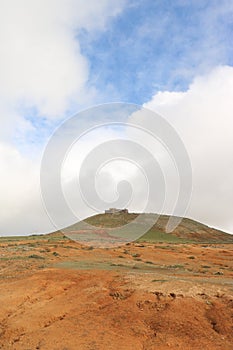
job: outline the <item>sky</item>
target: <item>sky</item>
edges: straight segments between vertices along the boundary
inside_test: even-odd
[[[0,0],[0,155],[0,235],[12,235],[49,232],[54,229],[43,202],[40,183],[41,163],[48,142],[62,125],[74,115],[81,119],[79,113],[102,104],[119,102],[141,106],[161,115],[176,131],[189,155],[192,169],[192,196],[185,215],[233,234],[233,139],[231,134],[233,126],[233,48],[231,40],[233,33],[233,2],[229,0],[218,1],[180,0],[101,0],[97,1],[69,0]],[[64,191],[70,204],[81,217],[93,214],[96,210],[84,210],[83,204],[79,207],[70,187],[89,151],[102,143],[125,138],[138,143],[155,152],[158,161],[162,159],[160,166],[167,163],[167,184],[174,202],[178,184],[167,156],[157,143],[154,148],[148,138],[128,128],[112,127],[94,131],[88,135],[75,146],[66,160],[61,176],[65,185]],[[111,207],[117,183],[125,178],[136,191],[132,201],[128,203],[129,209],[141,211],[148,195],[142,169],[136,169],[133,160],[126,166],[124,161],[114,160],[112,164],[104,163],[98,173],[104,178],[97,180],[97,191]],[[102,120],[93,113],[92,118],[93,126]],[[130,109],[124,120],[134,120]],[[119,117],[113,113],[111,121],[119,122]],[[173,213],[169,204],[163,211]],[[149,208],[156,211],[160,206]]]

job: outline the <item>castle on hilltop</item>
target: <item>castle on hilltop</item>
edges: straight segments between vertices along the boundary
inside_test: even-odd
[[[128,213],[128,209],[120,209],[114,208],[110,208],[106,210],[105,209],[105,214],[117,214],[124,213]]]

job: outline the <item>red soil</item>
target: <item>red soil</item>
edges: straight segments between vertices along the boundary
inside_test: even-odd
[[[53,350],[116,350],[163,350],[167,349],[194,350],[204,349],[213,350],[232,350],[233,338],[233,245],[214,245],[204,247],[200,245],[183,245],[147,244],[143,246],[134,244],[114,249],[88,249],[72,242],[55,242],[37,241],[33,247],[28,240],[23,242],[1,244],[1,263],[0,286],[0,348],[6,350],[32,350],[36,349]],[[68,261],[74,263],[75,270],[58,266]]]

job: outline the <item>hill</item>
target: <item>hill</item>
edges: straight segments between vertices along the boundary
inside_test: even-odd
[[[179,225],[175,229],[172,233],[166,233],[166,226],[170,216],[166,215],[160,215],[157,221],[154,219],[156,214],[140,214],[142,218],[145,215],[145,226],[148,220],[156,221],[148,232],[136,240],[140,242],[146,241],[149,242],[172,242],[215,243],[219,242],[222,243],[233,243],[233,235],[228,234],[219,230],[215,229],[196,221],[187,218],[183,218]],[[112,233],[114,228],[126,227],[121,234],[121,237],[130,239],[132,232],[129,232],[137,229],[137,225],[135,223],[133,227],[124,226],[132,222],[140,215],[136,213],[129,213],[121,212],[123,213],[107,214],[99,214],[88,218],[63,230],[63,232],[72,238],[72,234],[77,241],[79,236],[74,236],[83,233],[82,238],[84,237],[87,232],[85,232],[85,223],[86,223],[95,227],[94,232],[103,237],[106,234]]]

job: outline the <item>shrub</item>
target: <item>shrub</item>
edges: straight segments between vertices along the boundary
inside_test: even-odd
[[[29,255],[29,258],[36,259],[43,259],[45,258],[36,254],[31,254],[33,255]]]
[[[55,250],[53,253],[54,256],[59,256],[59,252],[58,254]]]

